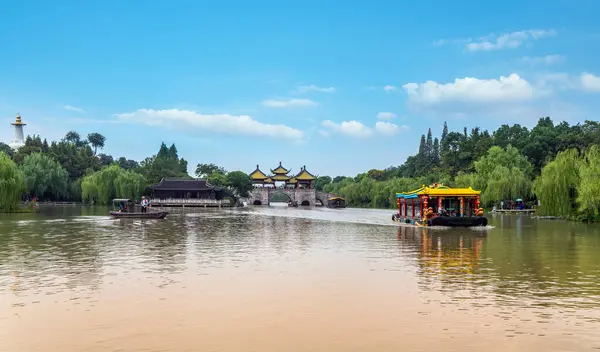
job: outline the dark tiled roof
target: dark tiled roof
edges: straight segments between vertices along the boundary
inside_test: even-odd
[[[222,188],[211,185],[204,179],[192,179],[192,180],[177,178],[163,178],[159,183],[151,185],[150,188],[154,190],[168,190],[191,191],[202,191],[213,190],[218,191],[222,190]]]

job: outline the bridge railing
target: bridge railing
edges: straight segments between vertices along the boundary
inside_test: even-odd
[[[151,199],[149,204],[176,204],[187,205],[185,204],[194,205],[229,205],[231,200],[225,199],[221,200],[209,199],[188,199],[168,198],[163,199]]]

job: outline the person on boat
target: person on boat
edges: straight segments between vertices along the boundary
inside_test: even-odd
[[[438,209],[438,216],[449,216],[448,213],[443,206],[440,206]]]
[[[142,213],[146,213],[147,212],[147,208],[149,203],[147,198],[144,196],[143,196],[141,201]]]

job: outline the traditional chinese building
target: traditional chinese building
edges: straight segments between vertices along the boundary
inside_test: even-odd
[[[210,185],[206,180],[200,179],[192,179],[192,180],[176,178],[163,178],[159,183],[151,185],[150,188],[154,199],[194,199],[217,200],[223,199],[224,195],[224,190],[220,187]]]
[[[248,175],[252,178],[255,187],[275,187],[276,183],[283,184],[283,188],[290,189],[312,189],[313,181],[317,178],[306,170],[306,166],[303,166],[298,174],[294,176],[290,176],[290,170],[282,166],[281,161],[277,168],[270,170],[272,175],[268,175],[261,171],[258,164],[255,170]]]
[[[257,165],[256,170],[249,174],[252,180],[255,187],[261,186],[264,187],[274,187],[274,181],[268,176],[260,170],[259,165]]]

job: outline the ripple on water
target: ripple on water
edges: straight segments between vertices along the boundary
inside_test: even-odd
[[[350,350],[356,346],[387,351],[419,346],[426,339],[430,347],[449,346],[443,335],[479,350],[492,343],[531,349],[547,349],[557,345],[573,350],[600,344],[600,337],[595,332],[600,319],[600,259],[594,250],[600,246],[600,229],[562,222],[544,223],[521,217],[493,217],[487,229],[418,228],[391,223],[389,211],[281,208],[275,207],[204,211],[174,210],[167,220],[155,221],[114,219],[75,207],[73,212],[54,217],[47,214],[31,219],[0,218],[0,313],[4,304],[12,313],[0,314],[0,329],[13,325],[10,342],[21,350],[35,350],[32,330],[40,346],[59,346],[65,330],[107,341],[137,344],[135,348],[160,349],[160,338],[177,340],[182,350],[200,346],[209,349],[240,350],[215,337],[227,332],[229,340],[256,347],[254,339],[276,344],[273,336],[292,342],[302,351],[318,345],[325,350]],[[53,320],[54,334],[44,334],[42,322],[57,316],[66,318]],[[344,341],[344,345],[334,345],[321,332]],[[90,347],[82,336],[78,346],[80,350]],[[201,329],[185,330],[204,325],[212,335]],[[552,341],[546,345],[530,336]],[[381,341],[389,341],[389,348],[380,346]],[[121,330],[133,326],[139,330]]]

